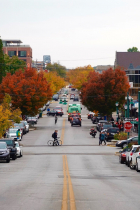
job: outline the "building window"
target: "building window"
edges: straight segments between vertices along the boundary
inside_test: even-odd
[[[16,56],[16,51],[8,51],[8,55],[11,56],[9,57]]]
[[[26,51],[18,51],[18,57],[26,57]]]

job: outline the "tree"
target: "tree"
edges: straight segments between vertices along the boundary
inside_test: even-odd
[[[59,90],[65,86],[65,83],[64,78],[61,77],[57,75],[57,72],[50,72],[46,73],[45,71],[44,76],[49,84],[50,84],[50,88],[52,92],[52,94],[54,94],[58,92]]]
[[[5,64],[5,70],[7,74],[8,72],[12,74],[13,74],[20,69],[23,71],[24,71],[26,66],[26,62],[23,60],[21,60],[16,56],[9,57],[9,56],[5,54],[4,56]]]
[[[125,73],[125,72],[118,68],[114,70],[110,68],[102,73],[103,74],[100,74],[96,72],[92,72],[89,74],[88,81],[82,85],[81,94],[82,103],[91,111],[95,110],[105,115],[110,115],[116,108],[115,103],[119,101],[119,105],[122,105],[124,103],[126,95],[130,86],[129,85],[128,79]]]
[[[5,70],[5,64],[4,60],[3,47],[2,41],[0,38],[0,84],[1,82],[3,77],[6,75]]]
[[[126,51],[131,52],[139,52],[137,47],[133,47],[131,48],[130,48]]]
[[[11,105],[11,99],[10,95],[6,94],[5,94],[4,98],[0,106],[0,139],[8,128],[9,129],[10,126],[12,126],[12,121],[10,120],[13,120],[15,122],[20,122],[21,118],[20,119],[21,111],[19,109],[15,109],[13,110],[10,105]]]
[[[6,77],[4,77],[0,86],[0,97],[3,98],[3,94],[7,93],[12,97],[12,101],[11,102],[13,107],[17,109],[18,107],[22,111],[22,115],[29,115],[33,116],[37,114],[39,108],[43,107],[43,106],[52,96],[52,92],[50,88],[50,86],[44,77],[43,72],[41,72],[37,73],[35,69],[31,68],[27,69],[26,68],[24,73],[20,70],[15,72],[15,74],[11,75],[11,73],[7,73]]]
[[[51,72],[57,72],[57,74],[61,77],[65,78],[66,74],[66,67],[61,65],[58,63],[52,63],[54,64],[48,63],[46,69],[50,71]]]
[[[88,76],[90,72],[94,71],[93,66],[92,68],[89,64],[88,66],[80,67],[75,68],[77,69],[71,70],[68,72],[67,73],[67,79],[71,85],[72,84],[76,89],[80,90],[82,86],[83,83],[87,81]]]

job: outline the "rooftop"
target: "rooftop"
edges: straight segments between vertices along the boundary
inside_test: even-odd
[[[10,39],[12,40],[8,39],[6,40],[2,40],[2,42],[7,42],[5,43],[14,44],[12,43],[16,44],[15,43],[19,44],[23,42],[20,40],[16,40]]]

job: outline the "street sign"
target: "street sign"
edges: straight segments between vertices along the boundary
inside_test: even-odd
[[[130,130],[132,128],[132,124],[130,122],[126,122],[124,125],[124,127],[126,130]]]
[[[124,118],[125,121],[134,121],[138,118],[134,118],[130,117],[128,118]]]
[[[125,132],[130,132],[132,130],[130,129],[125,129]]]

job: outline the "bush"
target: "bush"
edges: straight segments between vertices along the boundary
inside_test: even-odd
[[[127,133],[123,132],[121,132],[119,133],[114,135],[114,139],[117,140],[126,140],[127,138]]]

